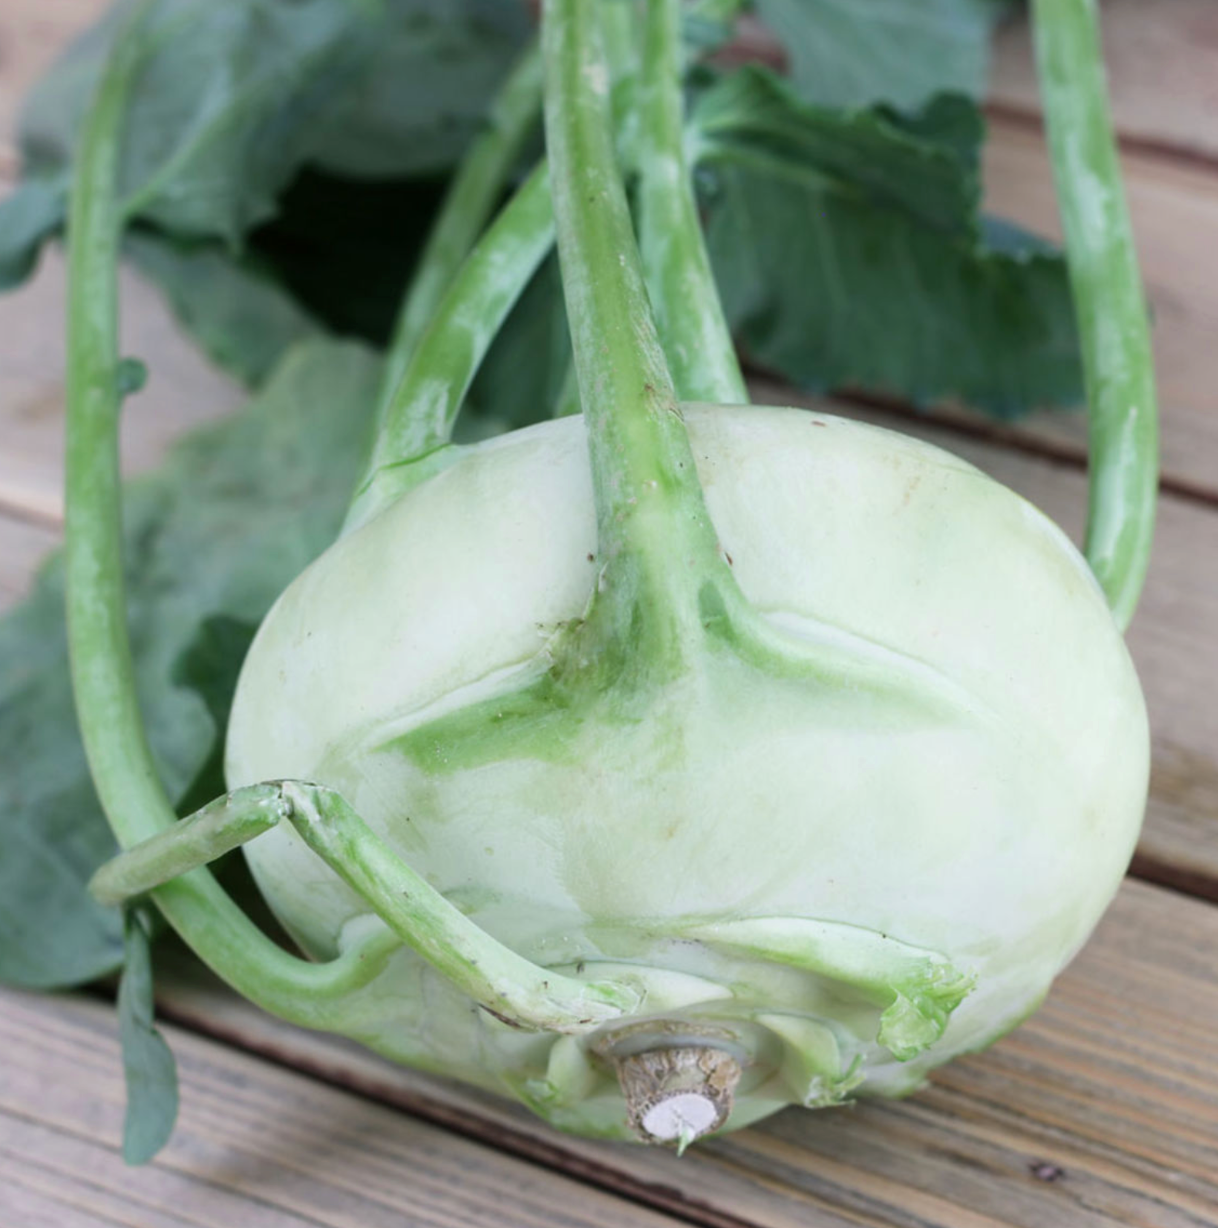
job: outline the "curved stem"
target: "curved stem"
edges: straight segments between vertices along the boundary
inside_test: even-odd
[[[1110,119],[1095,0],[1033,0],[1037,60],[1072,287],[1081,336],[1090,418],[1090,499],[1085,554],[1122,629],[1130,622],[1145,578],[1153,536],[1158,474],[1158,435],[1156,397],[1148,317]]]
[[[90,894],[105,907],[121,906],[190,871],[205,866],[276,826],[287,811],[279,787],[272,785],[259,785],[224,795],[166,829],[115,856],[95,873],[89,885]]]
[[[265,832],[287,818],[312,850],[372,908],[398,938],[472,999],[515,1026],[577,1032],[617,1017],[637,1004],[639,995],[621,984],[581,982],[533,964],[492,938],[414,871],[332,790],[305,782],[285,781],[248,786],[224,796],[167,830],[119,855],[99,871],[90,887],[102,903],[122,903],[146,893]]]
[[[289,817],[307,844],[355,891],[400,938],[460,990],[511,1025],[568,1032],[586,1030],[636,1007],[639,996],[619,983],[584,983],[531,963],[491,937],[416,873],[333,791],[300,782],[282,782],[283,795],[289,806]]]
[[[511,309],[553,244],[554,227],[547,166],[544,162],[535,169],[474,248],[447,289],[395,389],[380,428],[363,478],[358,485],[345,527],[345,532],[363,522],[423,476],[425,468],[411,471],[408,467],[449,443],[457,414],[482,360]]]
[[[643,72],[644,77],[638,157],[640,179],[637,192],[640,251],[659,331],[680,400],[747,405],[749,398],[724,316],[700,225],[690,169],[685,156],[679,0],[649,0],[646,19]]]
[[[117,261],[121,226],[116,191],[122,118],[141,52],[140,22],[146,6],[140,7],[117,39],[82,132],[70,209],[67,401],[66,564],[69,653],[79,723],[97,794],[119,841],[126,848],[171,827],[177,819],[160,783],[139,710],[126,623],[123,574],[117,434],[121,392],[118,350]],[[283,951],[246,918],[209,873],[202,869],[158,889],[153,898],[171,924],[208,965],[243,994],[270,1011],[305,1026],[332,1027],[344,1016],[348,994],[376,977],[399,942],[390,935],[379,935],[327,965],[314,965]]]
[[[447,288],[481,232],[533,125],[539,118],[542,101],[542,65],[538,47],[534,43],[522,54],[491,106],[484,130],[477,136],[466,153],[446,193],[437,218],[425,243],[386,356],[378,407],[378,421],[384,421],[390,411],[400,381]]]
[[[600,584],[584,627],[619,647],[629,644],[634,665],[663,656],[676,664],[701,638],[701,599],[708,584],[727,594],[735,589],[707,512],[690,445],[648,299],[626,197],[614,151],[609,96],[609,75],[597,23],[598,6],[575,0],[547,0],[543,21],[543,47],[547,72],[545,117],[560,260],[582,407],[588,428],[602,565]]]

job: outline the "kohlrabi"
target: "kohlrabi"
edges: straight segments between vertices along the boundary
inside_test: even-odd
[[[922,442],[818,412],[749,406],[701,241],[684,141],[677,0],[652,0],[636,32],[632,5],[550,0],[542,25],[547,159],[472,246],[539,87],[536,60],[526,59],[457,183],[392,353],[377,441],[341,538],[281,596],[249,651],[230,720],[227,796],[178,823],[158,788],[135,706],[123,620],[114,438],[120,391],[114,329],[115,163],[138,23],[117,45],[88,127],[73,205],[69,545],[71,639],[79,710],[98,789],[126,852],[97,876],[96,894],[115,903],[146,892],[199,954],[240,991],[286,1019],[352,1036],[388,1056],[514,1096],[565,1130],[680,1144],[794,1104],[823,1107],[857,1094],[905,1094],[947,1058],[991,1043],[1033,1010],[1109,903],[1134,847],[1147,789],[1148,739],[1141,693],[1121,636],[1146,570],[1155,483],[1155,417],[1145,318],[1106,111],[1090,0],[1043,0],[1035,6],[1041,68],[1091,395],[1095,471],[1086,561],[1042,513],[968,464]],[[456,413],[491,338],[556,236],[575,356],[574,414],[470,446],[450,443]],[[269,903],[310,959],[285,953],[246,920],[201,865],[240,844]],[[642,39],[642,72],[623,84],[635,33]]]

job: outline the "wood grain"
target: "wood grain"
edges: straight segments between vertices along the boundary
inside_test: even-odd
[[[1210,0],[1107,0],[1104,6],[1105,40],[1116,117],[1127,142],[1124,165],[1135,229],[1155,321],[1154,337],[1163,417],[1163,472],[1168,485],[1218,501],[1218,348],[1208,342],[1218,328],[1218,131],[1212,119],[1218,112],[1218,7]],[[1047,160],[1037,126],[1037,104],[1026,30],[1018,21],[1000,35],[994,59],[994,97],[997,103],[984,163],[987,207],[1038,232],[1057,237],[1060,231]],[[10,132],[18,98],[60,45],[106,7],[102,0],[10,0],[0,8],[0,134]],[[1085,422],[1082,414],[1037,414],[1013,428],[991,427],[976,415],[945,404],[934,416],[989,432],[991,437],[1081,461],[1085,453]],[[0,298],[0,370],[17,354],[37,355],[49,342],[40,336],[28,347],[19,306],[7,312]],[[177,386],[177,370],[158,354],[155,372],[163,390]],[[15,146],[0,135],[0,185],[5,165],[16,166]],[[1215,153],[1213,161],[1183,157],[1180,152],[1199,149]],[[32,391],[19,402],[35,414],[42,403]],[[130,279],[124,285],[128,317],[136,291]],[[43,297],[53,297],[50,278],[38,288]],[[43,487],[36,497],[54,501]]]
[[[1218,7],[1210,0],[1102,0],[1101,11],[1104,47],[1115,122],[1128,146],[1139,145],[1218,162],[1218,132],[1213,121],[1218,111],[1218,74],[1213,70],[1218,54]],[[1004,108],[1039,114],[1039,102],[1027,20],[1022,16],[1001,28],[994,47],[990,97]]]
[[[173,1027],[166,1029],[179,1064],[182,1104],[179,1125],[168,1148],[148,1168],[125,1167],[118,1151],[124,1098],[115,1016],[107,1004],[78,998],[39,997],[0,989],[0,1223],[16,1228],[42,1223],[62,1228],[117,1224],[140,1228],[179,1228],[186,1225],[335,1228],[490,1224],[534,1228],[663,1227],[670,1218],[331,1086]]]
[[[20,111],[26,93],[52,63],[70,39],[92,22],[107,6],[104,0],[5,0],[0,6],[0,187],[15,179],[19,168],[15,136]]]
[[[65,270],[60,252],[48,251],[32,281],[17,293],[0,297],[0,508],[56,525],[62,520]],[[145,359],[150,370],[146,388],[124,404],[121,439],[124,470],[129,473],[147,469],[163,455],[169,443],[192,426],[228,413],[245,399],[244,391],[213,367],[181,331],[156,290],[127,269],[121,276],[123,353]]]
[[[1153,154],[1127,152],[1124,157],[1125,180],[1140,258],[1154,321],[1152,330],[1162,421],[1162,467],[1165,483],[1174,488],[1218,499],[1218,349],[1212,343],[1218,324],[1218,170],[1181,163]],[[988,208],[1036,232],[1060,240],[1060,230],[1047,152],[1039,130],[1005,120],[994,120],[983,160]],[[1081,458],[1085,453],[1086,421],[1082,413],[1039,413],[1021,423],[1013,435],[1024,442],[1039,442],[1050,452]]]
[[[116,1156],[122,1098],[111,1014],[96,1002],[4,994],[0,1009],[0,1224],[28,1226],[161,1225],[606,1224],[698,1223],[718,1228],[870,1225],[874,1228],[1109,1228],[1215,1228],[1218,1211],[1218,908],[1130,880],[1097,935],[1034,1019],[991,1051],[948,1066],[915,1098],[812,1115],[797,1111],[702,1147],[680,1163],[669,1154],[560,1137],[512,1105],[387,1064],[351,1045],[277,1024],[197,974],[167,984],[162,1007],[184,1026],[170,1032],[183,1069],[183,1126],[157,1165],[132,1173]],[[1151,581],[1129,640],[1146,688],[1155,735],[1152,798],[1139,864],[1143,871],[1201,892],[1218,893],[1218,477],[1215,255],[1218,250],[1217,7],[1212,0],[1105,0],[1106,44],[1141,255],[1156,316],[1155,339],[1163,398],[1165,474],[1176,493],[1164,499]],[[23,296],[0,300],[0,605],[18,596],[59,521],[62,273],[52,257]],[[148,467],[186,426],[231,411],[241,394],[180,338],[155,294],[132,277],[124,280],[126,350],[152,359],[153,383],[126,411],[124,461],[129,472]],[[1084,500],[1081,418],[1039,415],[1007,432],[947,408],[915,428],[1013,485],[1078,535]],[[999,41],[986,175],[989,205],[1034,229],[1056,234],[1056,215],[1036,115],[1026,44],[1014,30]],[[0,8],[0,133],[9,131],[17,99],[66,37],[105,6],[100,0],[7,0]],[[13,146],[0,138],[0,185],[16,166]],[[793,401],[790,393],[761,388],[763,399]]]
[[[15,519],[0,512],[0,611],[24,596],[31,586],[36,568],[43,557],[59,540],[58,532],[48,527]]]
[[[165,982],[162,1009],[183,1023],[431,1121],[701,1223],[711,1225],[817,1226],[1088,1228],[1123,1224],[1170,1228],[1212,1228],[1218,1220],[1218,1040],[1211,1022],[1218,1011],[1218,908],[1130,880],[1095,935],[1033,1019],[985,1054],[963,1059],[936,1073],[927,1089],[903,1102],[866,1101],[845,1109],[816,1113],[791,1110],[755,1128],[698,1146],[681,1161],[657,1150],[595,1144],[556,1134],[517,1107],[451,1083],[390,1065],[348,1043],[286,1027],[220,990],[199,971]]]

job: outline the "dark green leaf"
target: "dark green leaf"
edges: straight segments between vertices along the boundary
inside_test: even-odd
[[[258,398],[232,419],[193,435],[176,447],[158,471],[127,486],[124,516],[128,613],[140,702],[158,768],[171,798],[180,803],[215,754],[220,731],[207,699],[185,682],[197,681],[202,628],[216,616],[255,626],[281,590],[330,542],[337,531],[366,446],[380,362],[359,345],[318,340],[295,348]],[[116,967],[122,957],[116,914],[97,908],[84,889],[95,868],[114,853],[114,843],[94,797],[74,718],[65,644],[61,566],[57,561],[42,572],[32,597],[0,622],[0,951],[0,980],[32,986],[56,986],[82,982]],[[239,637],[224,632],[230,655],[242,650]],[[229,680],[237,663],[230,658],[221,668]]]
[[[180,235],[218,236],[236,245],[249,227],[274,214],[275,197],[316,145],[318,127],[367,65],[375,46],[375,25],[364,6],[332,0],[230,0],[222,5],[203,0],[159,0],[151,9],[140,35],[145,53],[125,126],[120,191],[133,215]],[[70,159],[79,126],[111,42],[128,5],[119,5],[87,33],[34,89],[23,117],[20,140],[27,170],[38,175],[62,172]]]
[[[953,396],[1002,417],[1014,416],[1040,404],[1076,404],[1081,396],[1081,372],[1069,289],[1060,256],[988,251],[971,242],[938,234],[910,219],[819,183],[759,175],[748,168],[718,167],[707,237],[730,323],[751,358],[815,392],[850,386],[901,396],[920,404]]]
[[[321,130],[312,161],[339,175],[384,178],[432,176],[452,168],[457,156],[484,123],[488,103],[532,29],[527,5],[516,0],[386,0],[374,58],[359,80],[343,96]]]
[[[694,113],[708,221],[708,245],[731,325],[751,358],[813,391],[851,386],[925,402],[956,396],[1000,416],[1012,416],[1038,405],[1075,403],[1082,397],[1081,367],[1064,261],[1044,244],[986,243],[1000,232],[977,215],[976,153],[983,128],[974,106],[959,97],[936,100],[920,113],[898,117],[888,109],[844,112],[802,104],[787,86],[764,70],[747,69],[719,81],[702,97]]]
[[[148,376],[148,370],[146,366],[141,360],[131,357],[126,357],[119,360],[116,374],[119,396],[124,399],[138,392],[145,386]]]
[[[181,798],[178,809],[189,814],[202,807],[225,791],[227,787],[223,772],[224,749],[228,720],[242,663],[257,630],[257,624],[221,615],[204,618],[193,641],[184,649],[173,670],[172,681],[192,690],[202,699],[216,732],[211,754]]]
[[[250,251],[311,316],[336,333],[384,344],[390,335],[409,277],[446,185],[434,180],[361,181],[309,169],[300,174],[281,198],[279,216],[250,235]]]
[[[936,146],[944,153],[954,158],[964,172],[976,179],[979,174],[981,149],[985,138],[985,123],[977,104],[963,95],[946,93],[934,96],[921,110],[904,112],[888,107],[878,108],[879,112],[888,123],[922,142]]]
[[[260,385],[293,343],[321,332],[321,327],[251,254],[237,256],[218,242],[184,243],[146,229],[129,233],[123,247],[140,271],[160,288],[180,321],[216,363],[250,386]]]
[[[918,110],[936,93],[956,92],[979,98],[983,93],[988,72],[990,35],[995,22],[1009,6],[1008,0],[755,0],[760,17],[785,46],[794,88],[807,102],[855,109],[885,103],[902,110]]]
[[[151,925],[145,909],[135,908],[126,911],[124,922],[124,967],[118,990],[118,1009],[127,1098],[123,1140],[123,1158],[130,1165],[146,1164],[166,1145],[172,1133],[178,1110],[178,1081],[173,1055],[153,1020],[154,1003],[151,958]]]
[[[984,132],[975,106],[958,96],[931,103],[926,112],[900,124],[885,110],[846,111],[803,104],[784,81],[767,70],[748,67],[720,79],[698,99],[690,120],[700,139],[700,161],[718,164],[725,161],[753,166],[761,177],[799,177],[809,183],[821,179],[826,190],[842,184],[873,204],[908,214],[930,228],[963,235],[973,230],[979,192],[973,152],[957,144],[967,123],[974,151]]]
[[[0,981],[29,987],[52,988],[86,982],[116,969],[123,961],[120,916],[93,903],[84,886],[98,866],[117,850],[96,801],[76,726],[69,680],[60,564],[58,558],[41,573],[32,596],[0,621],[0,862]]]
[[[62,227],[66,205],[62,181],[28,180],[0,203],[0,290],[10,289],[22,283],[34,269],[42,243]]]

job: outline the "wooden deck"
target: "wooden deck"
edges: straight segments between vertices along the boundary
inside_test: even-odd
[[[118,1152],[123,1096],[114,1014],[101,996],[36,996],[0,990],[0,1228],[77,1228],[85,1225],[178,1226],[607,1225],[1025,1228],[1200,1228],[1218,1225],[1218,480],[1218,4],[1211,0],[1105,0],[1107,42],[1136,230],[1155,312],[1163,414],[1164,476],[1159,535],[1147,593],[1129,637],[1151,708],[1155,758],[1147,826],[1132,875],[1091,943],[1060,980],[1041,1013],[990,1051],[943,1068],[924,1091],[904,1102],[871,1102],[820,1114],[791,1110],[760,1126],[696,1148],[687,1156],[565,1138],[512,1105],[391,1065],[345,1043],[276,1023],[196,970],[162,986],[161,1011],[182,1071],[182,1119],[171,1144],[151,1167],[125,1169]],[[0,605],[17,600],[61,526],[62,262],[47,258],[30,290],[0,301]],[[950,447],[1022,492],[1077,536],[1084,514],[1083,419],[1041,415],[1015,428],[998,428],[949,408],[926,419],[891,413],[883,419]],[[129,277],[123,301],[127,351],[148,356],[156,378],[125,414],[124,457],[131,472],[149,466],[188,425],[231,410],[241,394],[182,341],[156,294]],[[1024,32],[1002,36],[995,79],[986,185],[994,209],[1050,234],[1057,229]],[[6,0],[0,8],[0,132],[10,132],[16,99],[66,37],[101,7],[97,0]],[[0,191],[15,172],[15,152],[0,139]],[[792,400],[790,392],[758,389],[766,399]]]

